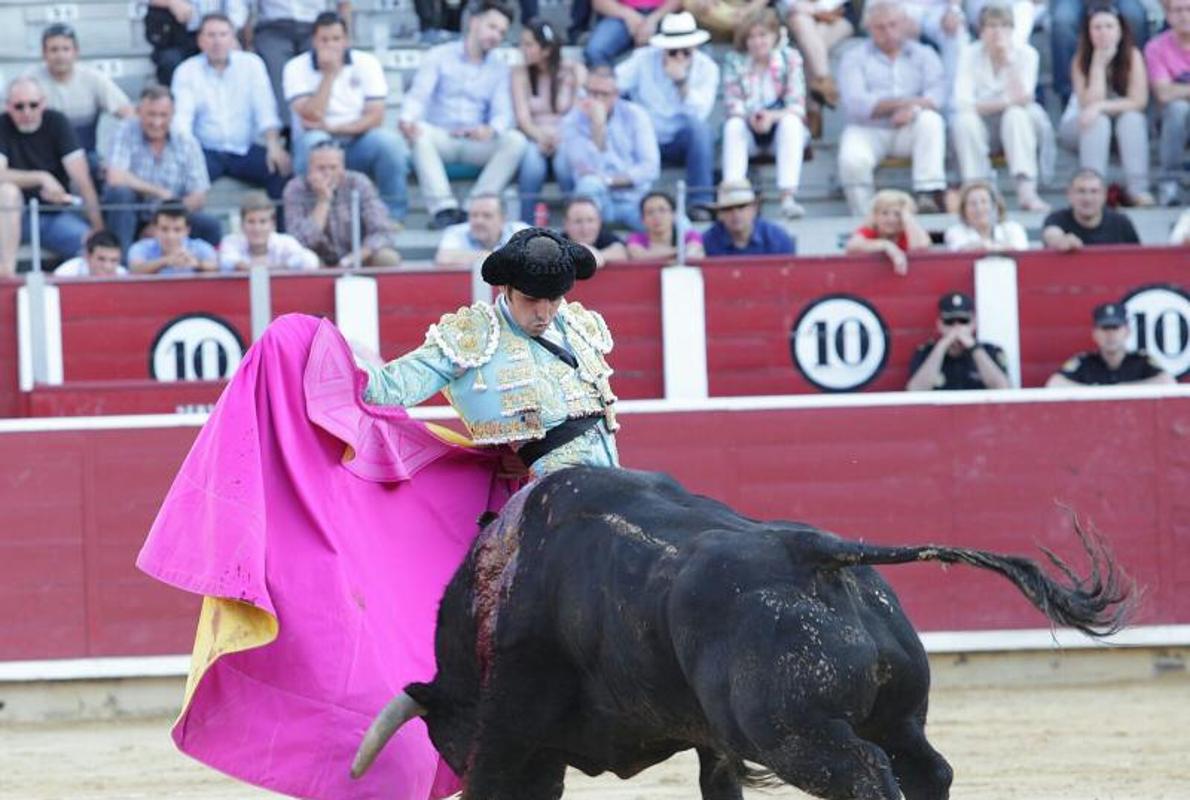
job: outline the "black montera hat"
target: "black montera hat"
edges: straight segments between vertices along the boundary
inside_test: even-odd
[[[940,297],[938,304],[938,309],[941,317],[945,319],[956,316],[968,317],[974,314],[975,307],[973,299],[967,294],[960,292],[949,292]]]
[[[585,246],[564,238],[551,230],[540,228],[526,228],[514,234],[506,244],[488,256],[482,266],[482,277],[486,283],[497,286],[510,286],[532,297],[551,299],[560,297],[570,290],[576,279],[586,280],[596,272],[596,263],[593,255]]]
[[[1092,316],[1095,327],[1109,327],[1124,326],[1128,324],[1126,311],[1123,305],[1118,303],[1105,303],[1095,307]]]

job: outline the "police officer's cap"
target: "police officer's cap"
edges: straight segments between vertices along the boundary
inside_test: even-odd
[[[948,292],[939,299],[938,306],[941,319],[947,319],[957,317],[970,317],[974,314],[975,308],[973,299],[965,293],[959,292]]]
[[[1120,327],[1128,324],[1126,311],[1123,305],[1118,303],[1105,303],[1095,307],[1092,313],[1093,320],[1095,327]]]
[[[555,299],[564,295],[573,286],[575,279],[585,280],[594,275],[596,268],[594,256],[585,246],[567,239],[552,231],[542,228],[528,228],[516,232],[505,245],[488,256],[482,265],[482,276],[485,282],[497,286],[510,286],[533,298]]]

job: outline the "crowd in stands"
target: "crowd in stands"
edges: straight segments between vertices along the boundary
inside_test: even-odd
[[[0,122],[0,275],[14,273],[19,245],[32,237],[28,200],[39,199],[38,241],[78,274],[117,275],[122,260],[132,273],[328,266],[398,266],[413,172],[433,230],[443,230],[435,264],[464,267],[502,243],[522,225],[549,221],[543,186],[552,178],[568,202],[562,217],[565,233],[595,251],[599,260],[689,258],[794,252],[796,243],[781,223],[764,218],[762,196],[748,179],[760,154],[774,157],[777,209],[787,222],[807,214],[798,194],[805,152],[821,128],[822,108],[838,106],[846,121],[838,146],[837,174],[851,214],[863,220],[844,247],[848,253],[883,253],[899,274],[908,270],[909,254],[933,244],[915,215],[955,211],[958,220],[943,237],[950,250],[1018,250],[1029,242],[999,193],[994,166],[1003,156],[1019,210],[1046,213],[1041,244],[1056,249],[1139,241],[1133,223],[1109,205],[1180,205],[1190,131],[1190,0],[1161,0],[1167,28],[1154,34],[1142,0],[1015,0],[784,0],[574,0],[569,32],[536,17],[536,0],[521,2],[520,63],[510,68],[498,53],[518,15],[501,0],[472,0],[456,18],[429,2],[416,4],[430,47],[400,101],[396,125],[385,122],[388,82],[377,56],[351,45],[350,3],[319,0],[150,0],[145,26],[158,76],[133,103],[108,77],[80,63],[80,37],[69,25],[52,24],[42,32],[43,65],[10,81]],[[1040,55],[1028,40],[1038,13],[1051,15],[1054,91],[1063,110],[1055,125],[1040,100]],[[211,183],[226,175],[253,186],[231,231],[206,206]],[[1069,208],[1052,211],[1038,190],[1052,180],[1057,147],[1077,153],[1078,170],[1068,187]],[[877,185],[889,157],[909,159],[912,193]],[[680,198],[658,186],[662,165],[680,168],[687,190]],[[103,113],[120,119],[105,152],[98,152],[97,121]],[[507,219],[503,195],[516,182],[519,220]],[[565,40],[584,41],[581,64],[562,57]],[[857,32],[863,35],[831,67],[831,49]],[[962,186],[948,185],[947,153],[953,151]],[[1113,150],[1118,154],[1122,186],[1108,185]],[[469,197],[458,196],[458,175],[475,179]],[[1156,159],[1151,158],[1150,130],[1157,131]],[[122,259],[108,263],[113,239]],[[352,250],[356,219],[362,247]]]

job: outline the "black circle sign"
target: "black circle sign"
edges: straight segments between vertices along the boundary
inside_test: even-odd
[[[1170,285],[1148,285],[1132,291],[1122,300],[1130,323],[1129,349],[1144,350],[1164,369],[1177,379],[1190,372],[1190,295],[1180,288]]]
[[[832,294],[817,298],[802,310],[790,333],[790,350],[794,364],[808,382],[826,392],[844,392],[857,390],[868,384],[881,373],[888,360],[889,340],[887,325],[873,306],[862,298],[847,294]]]
[[[152,378],[164,382],[221,380],[229,378],[238,367],[244,353],[244,345],[237,331],[226,321],[214,315],[202,313],[191,313],[174,318],[157,333],[149,352],[149,373]]]

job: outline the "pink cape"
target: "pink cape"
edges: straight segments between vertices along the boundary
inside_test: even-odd
[[[137,560],[138,568],[165,583],[206,597],[187,702],[171,734],[180,749],[201,762],[255,785],[304,798],[424,800],[457,792],[458,781],[433,748],[419,719],[402,728],[361,781],[348,777],[353,754],[373,716],[406,682],[431,680],[435,670],[433,635],[440,596],[477,532],[477,516],[504,503],[511,488],[496,479],[494,454],[447,443],[398,408],[372,407],[359,400],[366,381],[336,327],[324,320],[291,314],[276,320],[247,354],[177,475]],[[266,635],[203,649],[204,639],[228,639],[236,609],[265,622]]]

